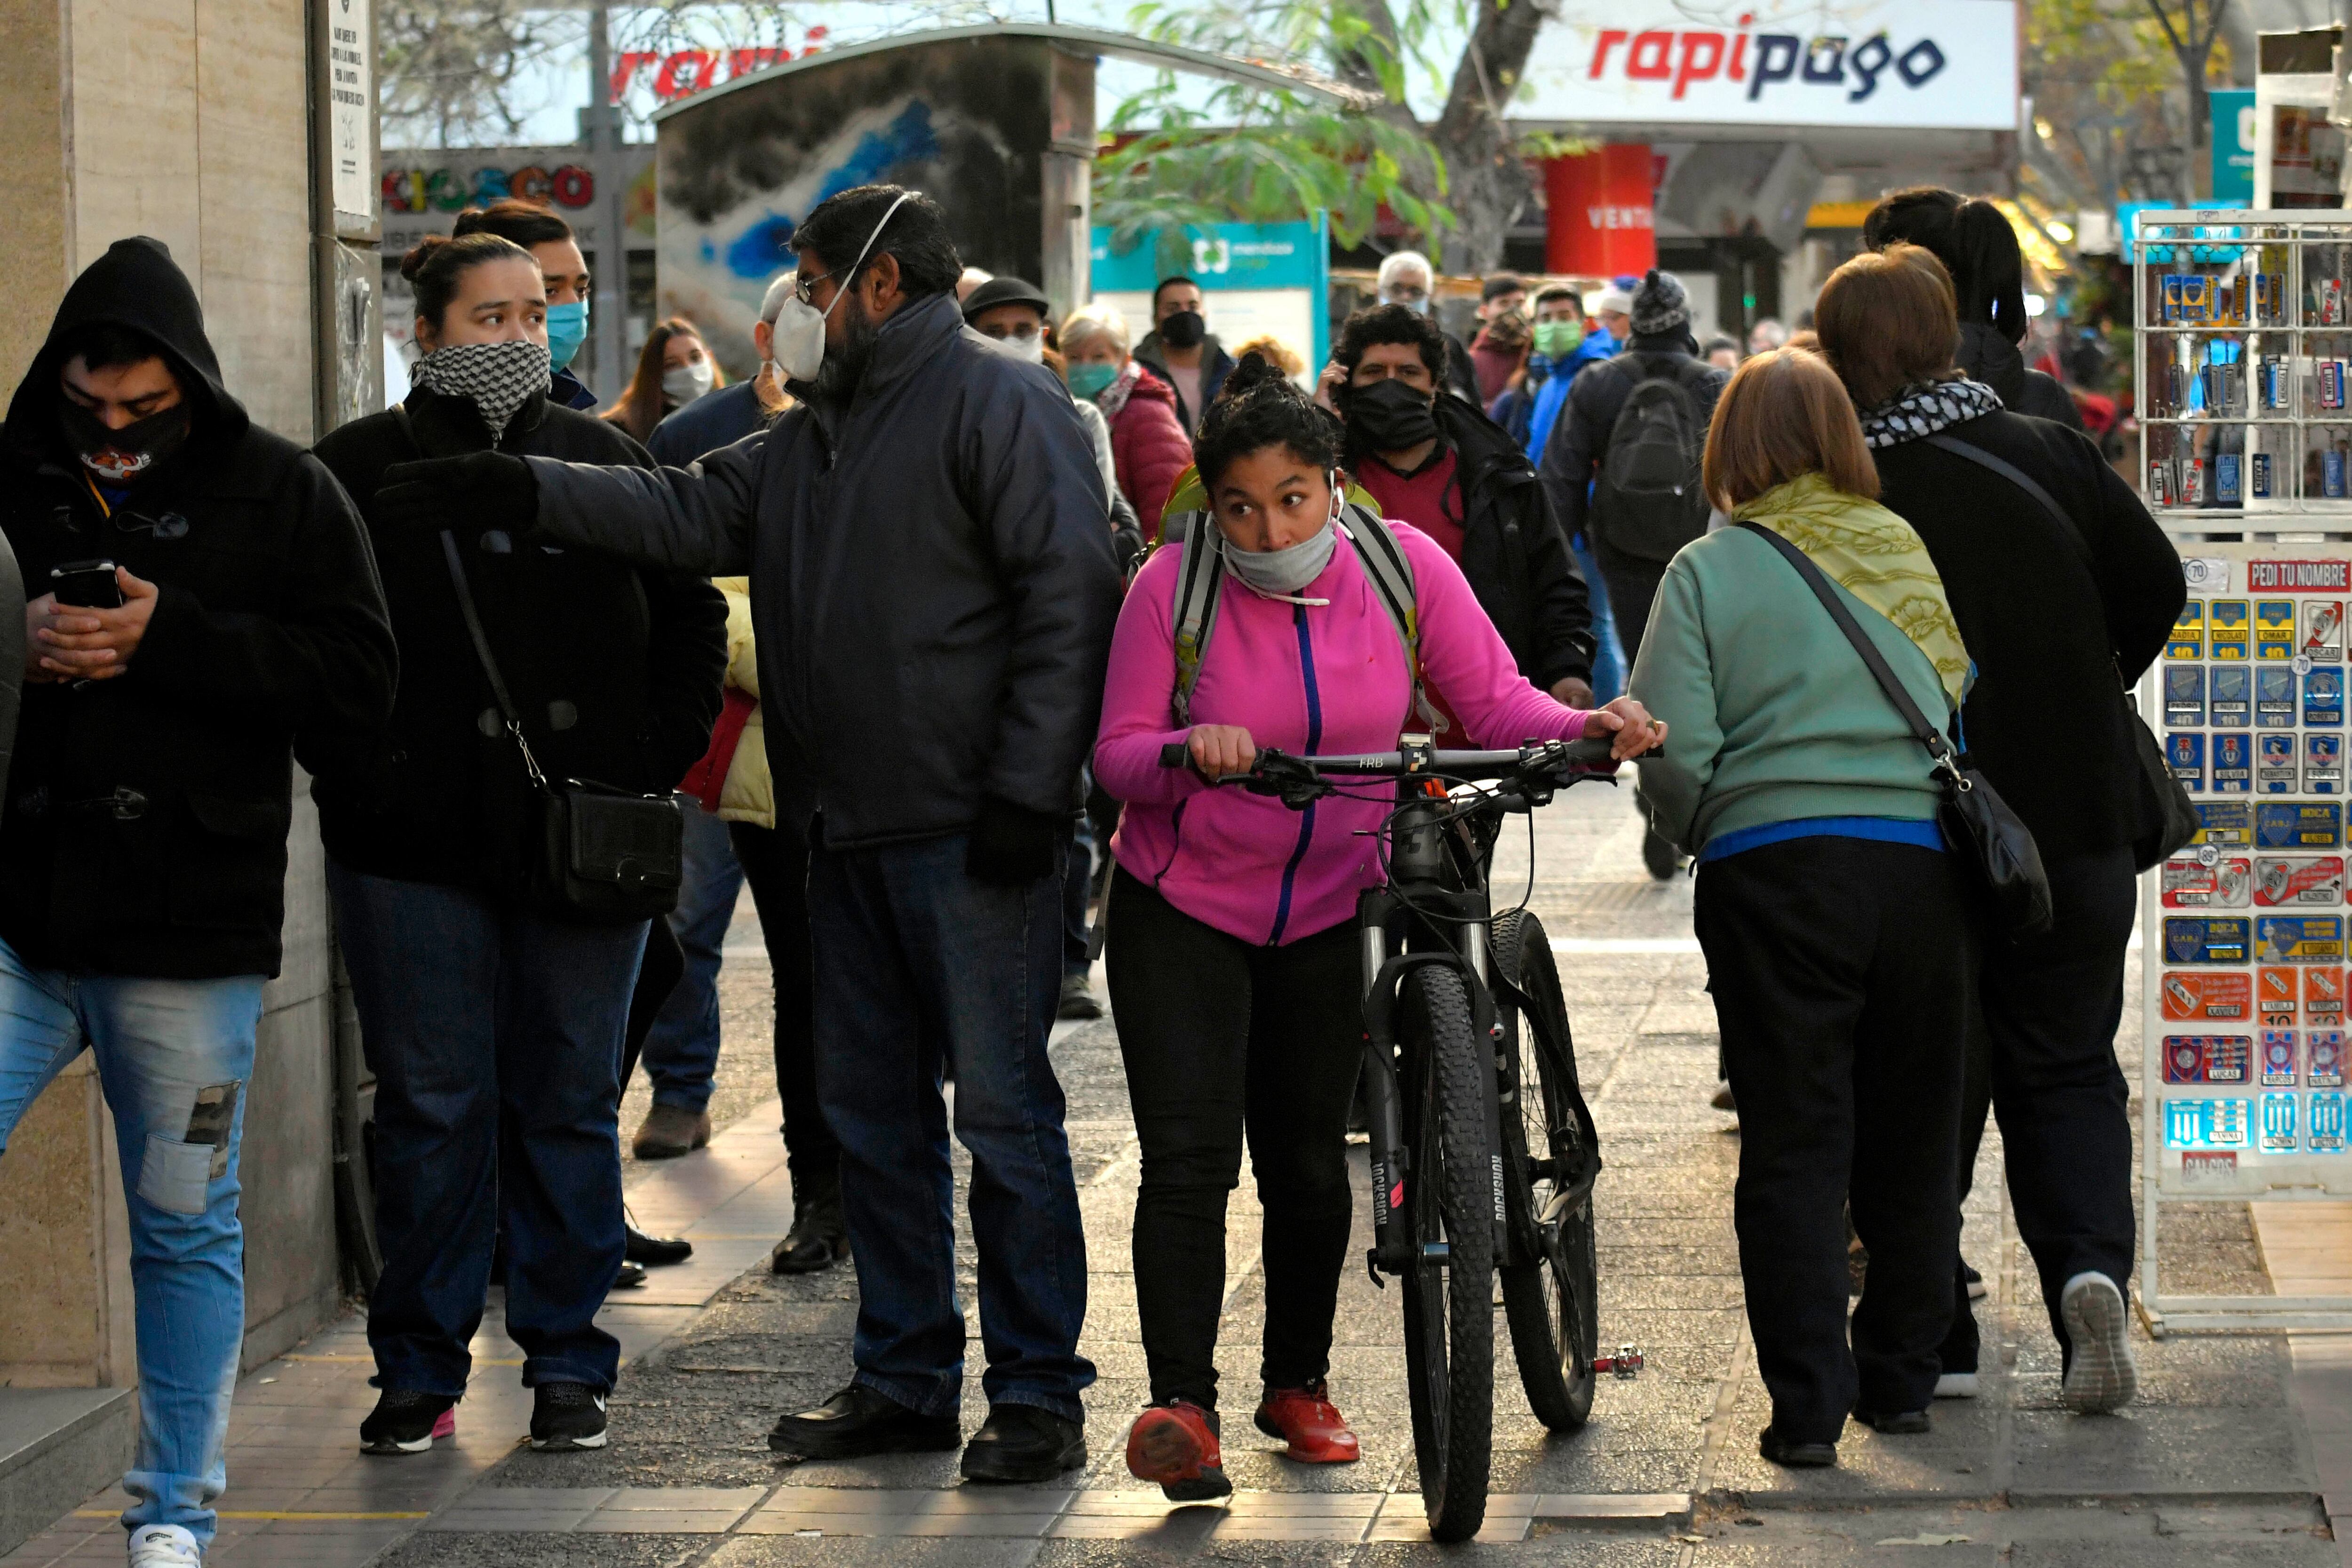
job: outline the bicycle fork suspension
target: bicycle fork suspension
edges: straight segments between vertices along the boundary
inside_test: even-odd
[[[1401,1274],[1413,1264],[1416,1247],[1407,1215],[1407,1183],[1413,1178],[1403,1137],[1402,1103],[1392,1033],[1384,1026],[1386,1008],[1377,1009],[1382,1023],[1368,1029],[1365,1074],[1375,1245],[1366,1258],[1372,1283],[1384,1288],[1382,1274]],[[1388,957],[1385,921],[1386,895],[1373,890],[1363,895],[1361,934],[1364,986],[1369,996],[1381,982]]]

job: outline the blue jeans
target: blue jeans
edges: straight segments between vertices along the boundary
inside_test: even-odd
[[[577,925],[498,906],[465,889],[356,874],[330,859],[328,879],[369,1065],[375,1073],[376,1206],[383,1273],[369,1304],[368,1331],[381,1387],[462,1395],[471,1367],[468,1343],[480,1322],[499,1222],[507,1239],[507,1331],[524,1353],[523,1384],[571,1381],[609,1390],[618,1369],[618,1342],[593,1321],[624,1260],[617,1077],[624,1029],[647,926]]]
[[[965,871],[966,838],[958,836],[863,849],[813,848],[807,885],[814,954],[817,1087],[826,1121],[840,1142],[845,1215],[862,1300],[853,1346],[856,1382],[924,1415],[952,1417],[960,1408],[966,1332],[957,1279],[943,1068],[953,1068],[957,1136],[972,1156],[969,1208],[977,1247],[980,1320],[988,1364],[982,1384],[992,1404],[1031,1404],[1074,1421],[1084,1419],[1079,1397],[1096,1371],[1076,1350],[1087,1300],[1085,1247],[1065,1130],[1065,1099],[1045,1051],[1061,981],[1061,878],[1053,875],[1017,888],[982,884]]]
[[[709,1104],[721,1041],[717,981],[729,925],[745,878],[730,841],[729,824],[684,796],[683,881],[677,908],[668,918],[685,954],[685,973],[661,1007],[646,1038],[640,1058],[652,1083],[655,1101],[699,1115]]]
[[[226,1487],[225,1444],[244,1331],[243,1234],[238,1215],[240,1139],[265,980],[257,975],[199,981],[79,975],[32,969],[0,942],[0,1148],[39,1092],[86,1047],[93,1047],[103,1093],[113,1114],[131,1233],[142,1417],[136,1458],[122,1484],[135,1500],[121,1517],[127,1530],[152,1524],[178,1525],[208,1545],[215,1530],[212,1503]]]
[[[1605,582],[1588,541],[1580,534],[1570,544],[1587,584],[1595,647],[1592,679],[1596,707],[1623,694],[1629,672]]]

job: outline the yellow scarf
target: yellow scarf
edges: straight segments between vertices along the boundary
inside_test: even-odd
[[[1830,578],[1889,621],[1928,658],[1955,708],[1960,704],[1968,689],[1972,662],[1953,616],[1941,577],[1918,533],[1906,521],[1873,501],[1838,490],[1818,471],[1787,481],[1744,505],[1733,514],[1735,521],[1758,522],[1798,547]]]

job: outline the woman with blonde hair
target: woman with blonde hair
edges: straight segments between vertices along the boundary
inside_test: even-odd
[[[627,390],[599,416],[622,427],[641,445],[649,440],[657,426],[667,416],[726,383],[725,376],[693,322],[679,316],[660,321],[650,332]]]
[[[1735,522],[1685,547],[1666,569],[1632,677],[1632,696],[1673,729],[1673,745],[1642,762],[1642,791],[1655,831],[1697,859],[1695,925],[1708,964],[1727,1073],[1740,1110],[1742,1143],[1735,1210],[1749,1323],[1773,1412],[1759,1451],[1782,1466],[1832,1465],[1849,1413],[1887,1434],[1927,1431],[1957,1243],[1956,1135],[1972,939],[1960,868],[1937,829],[1938,786],[1922,745],[1785,549],[1811,563],[1923,713],[1948,717],[1963,697],[1969,662],[1934,565],[1916,531],[1874,500],[1879,483],[1845,391],[1819,354],[1783,348],[1754,355],[1735,373],[1714,411],[1701,476],[1709,500]],[[1847,1207],[1871,1262],[1848,1342]]]
[[[1131,354],[1129,326],[1121,313],[1108,305],[1091,304],[1072,311],[1060,327],[1058,346],[1066,362],[1066,380],[1074,397],[1093,402],[1108,422],[1117,485],[1133,505],[1146,542],[1156,540],[1170,494],[1192,457],[1192,446],[1179,416],[1175,391]]]

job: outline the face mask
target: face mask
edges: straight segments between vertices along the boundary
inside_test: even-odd
[[[706,357],[683,365],[667,367],[661,381],[664,396],[676,406],[683,407],[709,391],[714,380],[712,363]]]
[[[1333,491],[1333,511],[1317,535],[1279,551],[1253,552],[1241,549],[1221,536],[1224,559],[1229,569],[1247,586],[1261,594],[1276,596],[1294,596],[1316,580],[1328,565],[1337,545],[1337,521],[1343,493],[1337,474],[1330,476]]]
[[[1160,322],[1159,330],[1163,342],[1170,346],[1180,349],[1189,349],[1202,344],[1205,336],[1204,318],[1200,311],[1186,310],[1171,314]]]
[[[146,416],[119,429],[110,429],[93,412],[67,398],[59,403],[65,434],[82,464],[100,481],[115,487],[128,486],[171,455],[184,440],[190,426],[190,409],[184,403]]]
[[[1537,323],[1532,331],[1535,351],[1549,359],[1558,360],[1572,353],[1581,341],[1581,327],[1576,322],[1554,321]]]
[[[1413,299],[1399,299],[1384,300],[1383,303],[1399,305],[1416,313],[1426,315],[1430,313],[1433,302],[1427,295]]]
[[[1118,366],[1097,362],[1071,363],[1067,368],[1067,384],[1075,396],[1091,399],[1097,398],[1117,376]]]
[[[515,414],[532,395],[545,393],[551,374],[548,348],[527,339],[495,342],[446,345],[424,355],[410,367],[411,384],[431,393],[472,401],[493,437],[502,433]]]
[[[1349,392],[1343,407],[1350,437],[1362,448],[1377,452],[1400,452],[1437,438],[1440,433],[1433,416],[1433,397],[1392,378],[1376,382]]]
[[[560,371],[569,366],[586,340],[589,323],[589,303],[584,300],[548,306],[545,322],[549,339],[551,368]]]
[[[992,347],[999,353],[1017,361],[1042,365],[1045,345],[1042,334],[1032,333],[1026,335],[1013,334],[990,340]]]
[[[844,281],[823,313],[793,292],[786,297],[772,328],[772,360],[786,381],[806,384],[814,382],[824,358],[826,320],[849,291],[849,284],[892,216],[916,193],[908,191],[894,201],[860,250],[851,267],[840,275]]]

